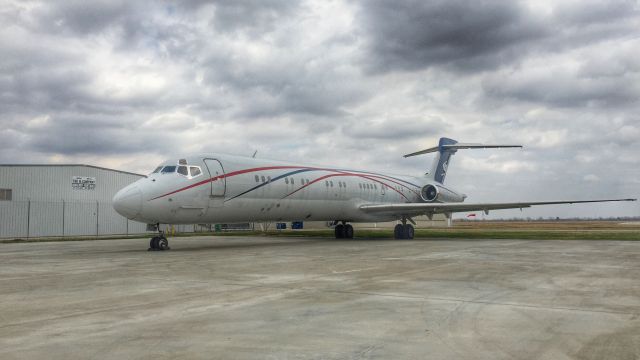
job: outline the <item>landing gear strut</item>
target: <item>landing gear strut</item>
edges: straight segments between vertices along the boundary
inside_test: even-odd
[[[414,237],[415,232],[414,228],[411,224],[407,224],[407,219],[403,217],[402,222],[402,224],[397,224],[394,229],[394,238],[397,239],[413,239]]]
[[[335,238],[338,239],[345,238],[352,239],[354,236],[354,230],[351,224],[345,224],[344,222],[341,224],[336,225],[334,230],[335,232]]]
[[[170,250],[169,243],[162,230],[159,230],[159,223],[158,226],[159,236],[154,236],[150,241],[150,246],[148,250],[149,251],[159,251]]]

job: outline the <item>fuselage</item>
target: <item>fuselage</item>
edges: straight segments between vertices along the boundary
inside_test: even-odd
[[[335,167],[302,165],[288,162],[222,154],[205,154],[167,161],[159,166],[153,173],[121,190],[114,198],[114,208],[121,214],[130,219],[146,223],[168,223],[175,224],[277,221],[329,221],[336,220],[356,222],[383,221],[396,220],[388,215],[367,214],[359,209],[362,204],[406,203],[423,201],[419,192],[425,185],[433,182],[432,178],[388,174]]]

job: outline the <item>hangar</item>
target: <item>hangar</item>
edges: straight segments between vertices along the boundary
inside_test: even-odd
[[[112,207],[112,198],[119,189],[139,179],[145,175],[82,164],[33,165],[5,164],[0,166],[0,238],[15,237],[72,236],[84,236],[141,233],[145,232],[146,225],[128,220],[115,212]]]

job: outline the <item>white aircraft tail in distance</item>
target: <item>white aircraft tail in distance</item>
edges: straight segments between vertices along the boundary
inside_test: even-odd
[[[451,156],[463,149],[500,148],[517,148],[521,145],[490,145],[458,142],[448,138],[441,138],[438,146],[405,155],[407,157],[437,152],[432,171],[426,175],[411,176],[327,166],[318,166],[218,153],[180,157],[167,161],[160,165],[148,176],[120,190],[113,198],[114,209],[128,219],[149,224],[190,224],[286,221],[334,221],[336,238],[354,238],[354,229],[350,223],[369,222],[402,221],[394,229],[395,239],[410,239],[414,237],[413,216],[444,214],[448,217],[457,212],[482,211],[529,207],[539,205],[568,204],[620,201],[633,201],[637,199],[590,199],[550,201],[497,203],[465,203],[466,196],[444,184]],[[150,240],[150,250],[168,250],[168,240],[161,233]]]

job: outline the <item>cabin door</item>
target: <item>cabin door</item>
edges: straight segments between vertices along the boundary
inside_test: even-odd
[[[222,164],[217,159],[205,158],[204,162],[209,173],[210,179],[211,179],[210,183],[209,206],[214,207],[222,206],[224,202],[224,198],[226,191],[226,179],[224,170]]]

